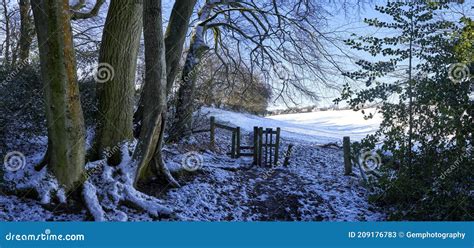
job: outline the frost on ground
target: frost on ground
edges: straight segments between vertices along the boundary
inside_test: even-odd
[[[314,220],[335,221],[369,221],[382,220],[385,216],[367,202],[367,191],[360,183],[360,178],[356,176],[344,177],[342,150],[330,148],[321,148],[310,143],[301,142],[295,145],[289,167],[278,166],[273,168],[252,166],[252,160],[240,159],[231,159],[224,154],[213,153],[209,151],[202,152],[203,164],[201,169],[190,175],[181,178],[183,187],[169,190],[166,194],[161,194],[167,204],[174,207],[176,214],[179,220],[258,221],[270,221],[274,220],[291,221],[299,220],[308,221]],[[288,143],[284,141],[282,146],[286,149]],[[203,133],[201,140],[208,139]],[[226,136],[220,132],[219,137]],[[219,144],[225,140],[218,140]]]
[[[251,158],[231,159],[226,153],[230,148],[230,133],[218,130],[216,134],[217,147],[213,150],[209,148],[209,133],[200,133],[179,144],[165,146],[164,155],[169,168],[183,187],[174,189],[168,185],[152,184],[142,189],[146,194],[142,194],[129,187],[131,175],[125,176],[135,171],[124,163],[116,168],[101,167],[102,162],[88,163],[87,169],[99,168],[100,173],[93,175],[85,184],[83,195],[90,210],[97,220],[150,221],[159,219],[151,213],[171,210],[171,214],[166,216],[164,220],[241,221],[270,221],[274,220],[291,221],[366,221],[383,220],[386,216],[367,201],[367,191],[361,184],[361,179],[357,175],[344,177],[342,150],[337,148],[324,148],[317,145],[321,143],[339,141],[339,137],[329,136],[321,139],[321,130],[316,134],[303,131],[309,124],[301,124],[304,128],[288,121],[275,121],[260,117],[212,109],[204,109],[217,117],[218,121],[241,126],[244,131],[242,137],[243,145],[251,143],[249,131],[256,125],[266,127],[282,127],[281,161],[289,143],[294,144],[289,167],[266,167],[252,166]],[[53,208],[39,201],[19,196],[0,194],[0,220],[13,221],[32,220],[36,221],[55,220],[93,220],[91,214],[86,211],[84,206],[64,203]],[[3,176],[8,181],[17,181],[26,188],[36,182],[27,180],[23,182],[22,178],[48,178],[47,174],[32,175],[32,164],[41,158],[41,153],[37,151],[26,154],[28,165],[23,170],[12,173],[7,173]],[[53,180],[41,180],[49,187],[38,197],[46,204],[53,193],[61,200],[61,192]],[[147,211],[141,211],[126,204],[116,204],[123,201],[128,202],[147,202],[139,208]],[[122,194],[111,194],[119,190]],[[347,127],[345,132],[353,132]],[[120,174],[115,171],[127,171]],[[110,188],[105,192],[101,192],[105,188]],[[126,197],[121,199],[117,195]],[[138,195],[141,199],[134,199]]]

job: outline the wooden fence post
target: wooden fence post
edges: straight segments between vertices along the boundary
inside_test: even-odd
[[[235,152],[236,144],[236,132],[234,131],[232,131],[231,149],[231,158],[235,158],[236,150]]]
[[[261,126],[258,130],[258,137],[259,135],[258,141],[259,139],[258,147],[259,151],[258,152],[258,165],[260,166],[262,165],[262,161],[263,145],[263,129]]]
[[[258,150],[259,152],[258,145],[259,144],[258,137],[259,137],[258,132],[258,127],[256,126],[254,126],[253,131],[254,129],[253,138],[253,144],[254,152],[253,150],[254,158],[253,156],[254,161],[254,165],[258,165]]]
[[[275,154],[274,163],[275,167],[278,163],[279,157],[280,136],[280,132],[282,130],[278,127],[277,126],[276,133],[275,150]]]
[[[240,127],[236,127],[236,157],[239,158],[241,153],[241,147],[240,149],[241,145],[240,143],[241,139],[241,136]]]
[[[267,128],[265,131],[265,166],[271,165],[271,158],[273,155],[271,149],[273,148],[271,147],[272,141],[272,130],[271,128]],[[270,159],[270,163],[269,161]]]
[[[214,149],[215,147],[215,118],[216,117],[212,116],[210,118],[210,143],[211,149]]]
[[[287,151],[285,155],[285,159],[284,160],[283,166],[286,167],[288,166],[290,162],[289,161],[291,155],[292,147],[293,149],[293,144],[289,144]]]
[[[352,173],[351,154],[350,141],[350,137],[346,136],[344,137],[343,138],[343,145],[344,157],[344,161],[345,175],[351,175]]]
[[[274,150],[273,143],[273,130],[271,129],[267,129],[267,132],[269,132],[270,138],[269,142],[267,142],[267,146],[269,146],[268,157],[269,157],[269,161],[266,161],[266,164],[271,167],[273,164],[272,158],[274,155],[272,151],[273,148]]]

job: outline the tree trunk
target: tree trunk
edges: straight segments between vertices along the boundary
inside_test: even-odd
[[[122,142],[133,139],[132,127],[133,125],[133,112],[136,70],[139,45],[142,28],[142,5],[141,1],[120,0],[112,0],[110,4],[104,28],[99,58],[98,78],[102,68],[107,75],[98,82],[98,89],[99,103],[97,121],[97,127],[92,158],[98,159],[105,151],[118,151],[110,154],[109,163],[115,166],[121,162],[121,155],[116,146]]]
[[[179,70],[178,66],[180,61],[187,32],[191,16],[193,12],[194,7],[196,3],[196,0],[177,0],[173,8],[168,26],[165,35],[166,58],[167,74],[167,85],[166,89],[168,95],[172,87],[174,81]]]
[[[39,47],[42,77],[44,84],[49,143],[48,166],[62,186],[68,191],[73,190],[75,186],[81,182],[85,159],[85,132],[83,115],[80,102],[79,90],[77,81],[75,55],[70,21],[68,0],[33,0],[32,4]]]
[[[414,29],[414,22],[411,16],[410,18],[410,31],[409,52],[409,56],[408,79],[408,87],[407,91],[409,99],[408,108],[409,121],[408,126],[409,124],[408,137],[408,162],[407,166],[411,168],[412,162],[412,154],[413,126],[413,94],[412,87],[413,89],[412,71],[413,49],[413,39],[415,38]],[[409,11],[413,12],[413,6]]]
[[[209,18],[213,5],[207,2],[200,11],[199,14],[199,21],[194,28],[189,50],[186,59],[182,74],[180,87],[178,91],[178,95],[176,105],[176,111],[173,126],[170,135],[170,141],[177,141],[186,135],[190,133],[192,126],[192,116],[194,109],[194,101],[196,78],[196,71],[201,61],[203,55],[209,48],[206,44],[204,38],[206,31],[206,27],[201,23],[208,18]]]
[[[25,63],[28,59],[33,37],[32,28],[32,24],[33,20],[30,14],[31,7],[30,0],[19,0],[20,14],[20,30],[19,49],[18,53],[19,59],[18,63]]]
[[[161,150],[166,119],[166,70],[165,47],[162,28],[162,17],[161,0],[144,0],[144,30],[145,52],[145,65],[146,69],[145,76],[145,83],[143,91],[143,118],[140,133],[139,142],[132,160],[138,163],[136,176],[134,184],[136,188],[139,182],[143,182],[148,180],[156,174],[165,176],[168,182],[175,186],[179,185],[172,177],[162,159]]]
[[[183,48],[190,20],[196,1],[197,0],[176,0],[172,10],[170,18],[165,35],[164,39],[166,51],[166,65],[167,75],[166,96],[168,96],[170,92],[179,69],[179,63],[183,50]],[[136,134],[140,133],[140,123],[142,122],[143,114],[143,108],[144,104],[143,100],[144,90],[142,92],[136,113],[135,111],[134,120],[134,124],[137,129],[135,132]]]
[[[10,65],[10,42],[11,38],[10,27],[10,19],[9,15],[8,6],[6,0],[3,0],[2,3],[4,19],[5,19],[5,38],[4,57],[4,65],[8,68]]]

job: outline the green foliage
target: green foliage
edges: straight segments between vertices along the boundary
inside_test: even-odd
[[[458,38],[459,42],[456,44],[455,49],[456,54],[460,61],[461,61],[465,63],[473,63],[474,61],[474,22],[471,18],[463,17],[460,21],[464,26]]]
[[[365,52],[373,56],[382,56],[386,61],[358,61],[361,70],[344,74],[354,80],[366,84],[362,90],[355,90],[349,84],[345,85],[342,95],[335,102],[345,101],[355,110],[363,109],[368,103],[378,103],[378,110],[383,118],[379,130],[362,141],[360,149],[373,148],[378,141],[382,141],[381,149],[383,153],[390,155],[389,163],[384,163],[381,168],[382,176],[376,184],[377,189],[370,199],[390,209],[390,219],[431,220],[467,220],[472,218],[474,204],[471,185],[474,178],[473,169],[473,102],[468,97],[472,93],[468,70],[473,71],[473,64],[457,64],[469,61],[458,54],[467,55],[460,50],[471,48],[466,40],[472,41],[468,34],[456,37],[461,31],[468,32],[472,23],[463,20],[464,28],[444,18],[437,18],[442,11],[448,8],[447,4],[430,4],[419,1],[398,1],[375,7],[378,11],[391,17],[393,22],[385,22],[378,19],[365,19],[369,26],[384,30],[390,30],[393,37],[354,37],[345,42],[353,49]],[[462,73],[453,72],[453,65],[461,66]]]

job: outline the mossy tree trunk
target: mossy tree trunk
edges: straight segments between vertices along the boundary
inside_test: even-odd
[[[110,68],[104,67],[105,73],[105,80],[98,82],[98,88],[99,103],[97,121],[97,127],[92,156],[93,159],[98,159],[105,151],[118,151],[109,155],[109,164],[116,165],[121,162],[121,153],[116,148],[118,144],[132,139],[134,92],[138,52],[142,27],[142,9],[143,5],[141,1],[119,0],[112,0],[110,4],[104,28],[99,58],[99,66],[105,63],[110,65]],[[99,73],[102,68],[98,68]]]
[[[81,182],[85,159],[85,132],[83,115],[80,102],[80,98],[76,72],[76,64],[70,19],[68,0],[32,0],[32,6],[38,39],[41,67],[41,73],[44,85],[45,101],[49,143],[47,159],[48,168],[67,191],[73,190],[75,186]]]
[[[134,184],[137,187],[140,182],[145,182],[151,179],[155,175],[164,176],[169,183],[174,186],[180,186],[172,177],[163,160],[161,151],[163,139],[164,130],[166,123],[166,95],[167,76],[165,52],[165,46],[162,27],[162,13],[161,0],[144,0],[144,7],[143,11],[144,25],[145,57],[145,66],[146,70],[145,77],[145,82],[142,99],[143,103],[143,117],[140,131],[139,140],[134,156],[134,161],[138,164],[136,176]]]

